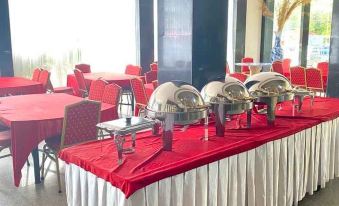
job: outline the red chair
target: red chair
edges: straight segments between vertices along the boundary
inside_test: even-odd
[[[280,73],[278,74],[284,75],[283,67],[283,63],[280,61],[274,61],[272,64],[272,71],[275,72]]]
[[[233,73],[228,75],[231,77],[233,77],[241,81],[241,82],[245,82],[248,76],[244,74],[240,73]]]
[[[33,72],[32,79],[33,81],[37,81],[38,82],[39,81],[39,77],[42,70],[39,68],[35,68]]]
[[[322,75],[328,75],[329,65],[329,63],[327,62],[320,62],[317,64],[317,68],[322,72]]]
[[[290,68],[291,80],[291,84],[295,86],[299,86],[300,87],[305,88],[307,87],[306,82],[306,77],[305,68],[298,66],[294,67],[292,67]]]
[[[252,63],[254,62],[253,58],[247,57],[243,58],[242,57],[241,63]],[[241,73],[249,74],[250,72],[249,66],[241,66]]]
[[[150,83],[151,83],[156,80],[157,80],[157,71],[149,71],[145,73],[145,79],[147,84]]]
[[[50,88],[50,72],[46,70],[42,70],[40,73],[38,82],[40,82],[42,84],[45,91],[45,92],[49,90]]]
[[[322,75],[320,70],[318,69],[313,68],[309,68],[307,69],[306,70],[306,81],[307,89],[309,89],[318,92],[324,92],[324,89],[322,79]]]
[[[291,59],[287,58],[286,58],[282,60],[283,74],[283,75],[289,79],[290,79],[290,71]]]
[[[225,70],[226,74],[230,74],[230,70],[229,65],[227,62],[226,65]]]
[[[129,64],[130,65],[127,65],[125,70],[125,74],[139,76],[141,76],[142,70],[143,69],[139,66],[137,66]]]
[[[76,66],[75,64],[75,69],[78,69],[84,73],[91,73],[91,69],[90,65],[86,64],[77,64]]]
[[[158,71],[158,64],[155,62],[154,62],[150,64],[150,70],[153,71]]]
[[[155,90],[158,86],[158,80],[154,80],[156,81],[152,81],[153,87]]]
[[[317,68],[321,71],[322,75],[323,85],[324,90],[326,90],[327,86],[328,73],[329,69],[329,63],[327,62],[319,62],[317,66]]]
[[[102,102],[105,103],[109,104],[114,105],[115,108],[113,116],[113,119],[118,119],[119,117],[117,108],[118,108],[119,101],[121,93],[121,87],[113,83],[105,86],[104,92],[102,98]]]
[[[82,97],[87,97],[88,95],[88,89],[86,85],[84,76],[82,71],[78,69],[75,69],[74,71],[75,77],[79,88],[80,94],[81,92]]]
[[[87,100],[82,101],[65,107],[65,111],[63,123],[63,127],[61,136],[57,136],[48,138],[45,141],[46,144],[43,147],[43,153],[41,171],[41,177],[43,180],[45,176],[44,169],[44,165],[47,158],[48,157],[56,163],[57,177],[58,178],[59,194],[61,191],[61,187],[59,166],[58,155],[59,151],[64,148],[81,143],[97,139],[97,130],[96,126],[99,122],[100,116],[101,103],[99,102]]]
[[[130,81],[132,89],[135,99],[135,116],[139,116],[141,112],[145,110],[146,107],[148,102],[148,98],[146,94],[145,88],[143,82],[138,78],[134,78],[136,79],[131,79]]]
[[[104,80],[100,79],[96,79],[98,80],[92,81],[89,92],[88,99],[97,101],[101,101],[102,99],[105,88],[105,86],[109,83]]]

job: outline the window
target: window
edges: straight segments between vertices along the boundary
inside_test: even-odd
[[[14,68],[15,76],[21,76],[30,77],[33,69],[36,67],[45,67],[51,71],[51,78],[54,86],[65,85],[66,77],[66,73],[72,73],[75,64],[82,62],[90,64],[94,72],[99,71],[124,72],[126,64],[136,64],[136,22],[135,17],[136,5],[135,0],[114,1],[108,0],[74,0],[70,1],[66,0],[32,0],[28,1],[14,0],[9,1]]]
[[[309,35],[307,55],[307,65],[310,66],[316,67],[318,62],[327,61],[329,60],[330,37],[331,35],[331,24],[332,14],[333,0],[312,0],[310,14]]]
[[[283,50],[284,58],[289,58],[292,60],[291,64],[292,66],[301,64],[300,63],[299,56],[300,40],[301,14],[301,7],[299,7],[294,10],[292,14],[286,23],[282,32],[281,43],[282,48]],[[275,10],[274,15],[274,31],[277,31],[277,27],[276,22],[278,11],[279,6],[282,1],[283,0],[275,0],[275,4],[274,6]],[[274,44],[274,37],[273,39],[273,46]]]

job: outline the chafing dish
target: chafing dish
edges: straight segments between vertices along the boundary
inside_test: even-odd
[[[163,144],[164,150],[172,150],[173,128],[175,124],[180,125],[186,125],[193,124],[198,122],[202,119],[206,119],[208,112],[208,107],[205,103],[198,90],[191,85],[187,83],[179,81],[172,81],[159,85],[152,94],[152,95],[146,108],[146,116],[150,118],[160,120],[163,125]]]
[[[226,115],[231,115],[238,114],[247,113],[247,127],[250,127],[251,121],[251,113],[253,106],[253,102],[254,98],[251,97],[247,89],[242,82],[232,77],[226,77],[225,82],[217,81],[213,81],[204,86],[201,92],[203,98],[206,103],[210,106],[211,110],[215,115],[216,119],[216,132],[217,136],[223,137],[225,130],[225,121]]]
[[[252,76],[247,79],[244,84],[247,88],[252,96],[256,98],[255,102],[262,104],[267,104],[267,119],[269,125],[274,125],[275,115],[275,111],[277,103],[280,103],[286,101],[290,101],[298,98],[299,110],[301,110],[302,102],[305,96],[311,96],[312,100],[314,96],[313,92],[304,89],[298,88],[293,88],[291,84],[288,79],[284,76],[278,73],[274,72],[264,72]]]

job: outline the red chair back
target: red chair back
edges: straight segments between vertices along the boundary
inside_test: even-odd
[[[158,64],[154,62],[150,64],[150,67],[151,71],[158,71]]]
[[[292,67],[290,68],[291,80],[292,85],[297,86],[303,87],[306,88],[306,79],[305,68],[298,66],[294,67]]]
[[[104,94],[103,94],[102,98],[102,102],[105,103],[110,104],[115,106],[114,111],[112,117],[112,119],[117,119],[119,118],[118,111],[118,106],[121,94],[122,89],[121,88],[121,87],[113,83],[105,86]]]
[[[97,101],[101,101],[102,99],[105,88],[105,87],[108,83],[105,81],[101,79],[98,79],[94,81],[93,80],[90,87],[88,99]]]
[[[252,63],[254,62],[253,58],[249,57],[244,57],[246,58],[242,58],[241,62],[244,63]],[[250,70],[248,66],[241,66],[241,72],[244,73],[250,73]]]
[[[79,88],[82,94],[85,90],[87,92],[88,90],[86,85],[84,76],[82,71],[78,69],[75,69],[74,72],[77,83]]]
[[[84,142],[91,140],[95,140],[97,137],[97,130],[96,125],[99,123],[100,117],[101,104],[102,103],[88,100],[83,100],[83,101],[70,105],[66,106],[65,111],[64,117],[62,134],[61,141],[61,148]]]
[[[149,83],[151,83],[156,80],[157,80],[157,71],[149,71],[145,73],[145,77],[147,85]]]
[[[34,81],[39,81],[39,77],[42,70],[39,68],[35,68],[33,72],[32,79]]]
[[[307,69],[306,70],[306,82],[307,88],[317,90],[324,91],[322,79],[322,75],[320,70],[318,69],[313,68],[309,68]]]
[[[230,74],[230,70],[229,65],[227,62],[226,65],[225,70],[226,74]]]
[[[158,80],[154,80],[156,81],[152,81],[153,89],[156,89],[157,88],[159,83],[158,84]]]
[[[105,103],[113,105],[118,105],[121,93],[121,87],[113,83],[106,85],[104,91],[102,98],[102,102]]]
[[[125,70],[125,74],[131,75],[140,76],[142,72],[142,68],[140,66],[128,65],[127,65]]]
[[[136,103],[139,104],[143,105],[147,105],[148,101],[147,95],[146,94],[144,85],[141,79],[137,78],[135,78],[130,80],[131,84],[131,86],[135,99]]]
[[[84,73],[91,73],[91,69],[90,65],[86,64],[77,64],[76,66],[75,64],[75,69],[78,69]]]
[[[317,67],[322,73],[322,75],[328,75],[329,65],[329,63],[327,62],[319,62],[317,66]]]
[[[241,81],[241,82],[245,82],[247,78],[247,75],[240,73],[233,73],[228,75],[231,77],[233,77]]]
[[[49,88],[50,78],[50,72],[46,70],[42,70],[40,73],[39,77],[39,81],[43,86],[43,87],[46,92]]]
[[[280,61],[274,61],[272,64],[272,68],[273,72],[276,72],[282,75],[284,75],[283,67],[283,63]]]
[[[286,58],[282,60],[283,73],[289,77],[290,73],[290,71],[291,59],[287,58]]]

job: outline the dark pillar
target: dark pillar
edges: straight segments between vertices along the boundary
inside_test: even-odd
[[[245,50],[246,30],[246,22],[247,4],[247,0],[237,0],[236,7],[236,34],[235,57],[235,61],[236,63],[241,62],[241,60],[245,55]],[[239,68],[236,67],[236,71],[238,71],[239,73]]]
[[[271,62],[271,56],[273,37],[273,19],[269,17],[262,16],[262,23],[261,38],[261,42],[260,61],[263,62]],[[274,16],[274,6],[275,0],[265,0],[266,5],[273,14]]]
[[[329,70],[327,88],[327,95],[331,97],[339,97],[339,11],[339,1],[333,1],[332,23],[332,30],[330,47]]]
[[[311,5],[309,4],[307,5],[302,6],[301,20],[301,24],[300,37],[301,41],[299,52],[299,57],[301,66],[306,67],[307,65],[307,53],[308,47],[309,33],[310,15],[310,9]]]
[[[13,66],[12,54],[11,41],[10,28],[9,13],[8,0],[0,0],[0,76],[12,76],[14,75]]]
[[[192,84],[199,89],[200,89],[208,82],[221,76],[224,76],[226,60],[227,24],[228,0],[217,0],[213,1],[199,0],[163,0],[158,2],[159,42],[158,60],[159,68],[158,78],[161,83],[173,80],[181,80]]]
[[[143,73],[144,73],[150,70],[149,64],[150,65],[154,60],[154,27],[153,6],[153,0],[139,0],[139,23],[140,39],[139,43],[140,49],[140,64],[143,69]]]

